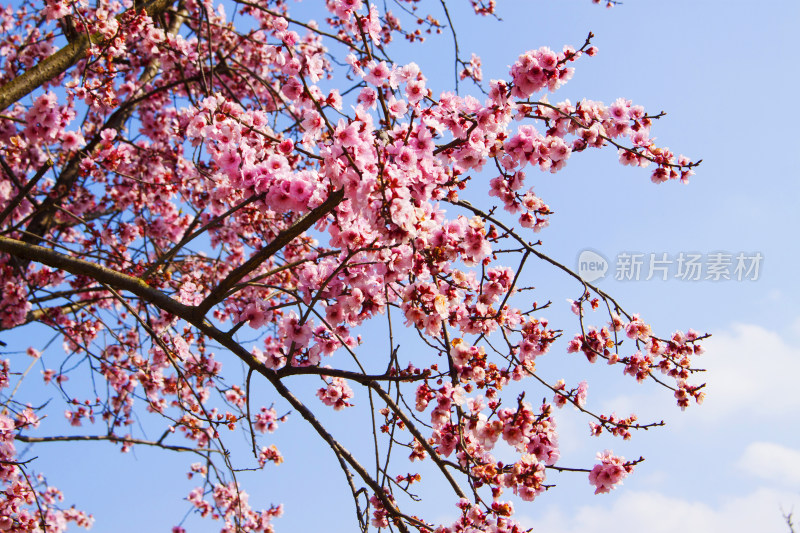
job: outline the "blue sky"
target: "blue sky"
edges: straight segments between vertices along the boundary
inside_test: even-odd
[[[552,477],[560,485],[531,504],[516,503],[519,518],[537,531],[567,533],[621,532],[785,532],[780,509],[800,511],[800,401],[795,382],[800,372],[800,324],[797,239],[800,168],[794,105],[800,77],[795,49],[800,7],[795,1],[631,0],[609,11],[584,0],[498,0],[501,22],[474,19],[463,9],[451,7],[464,59],[473,51],[482,57],[485,79],[504,77],[519,53],[544,45],[559,49],[565,44],[580,45],[590,30],[600,54],[577,62],[575,77],[550,100],[589,98],[609,102],[624,96],[654,112],[669,112],[652,129],[659,143],[703,162],[689,185],[650,183],[648,171],[619,166],[612,151],[577,154],[557,175],[528,173],[538,193],[554,211],[550,227],[540,234],[545,252],[573,268],[582,249],[594,249],[613,262],[620,252],[657,253],[760,253],[764,258],[756,281],[615,281],[612,272],[597,285],[614,295],[629,312],[639,312],[661,333],[691,328],[714,334],[700,363],[709,370],[706,404],[680,412],[667,392],[567,358],[560,345],[537,366],[551,379],[590,380],[589,407],[625,415],[635,410],[642,420],[666,420],[667,428],[635,435],[631,442],[589,439],[586,420],[568,409],[559,412],[563,464],[587,466],[596,452],[609,447],[631,459],[643,454],[647,460],[612,494],[595,496],[583,475]],[[96,514],[96,531],[166,530],[181,519],[186,508],[177,503],[193,485],[184,479],[188,459],[141,448],[124,457],[107,445],[37,448],[40,468],[66,493],[66,501]],[[287,462],[247,479],[253,505],[284,502],[287,515],[275,522],[277,531],[352,530],[354,515],[344,480],[329,452],[296,416],[274,435]],[[540,301],[552,299],[556,307],[547,315],[571,336],[576,325],[564,299],[580,295],[576,282],[536,264],[526,271]],[[420,47],[400,47],[393,57],[419,63],[435,88],[447,89],[452,79],[452,47],[446,33]],[[432,519],[454,519],[453,497],[436,498],[441,486],[433,483],[419,512]],[[329,416],[342,438],[357,450],[365,445],[350,428],[364,421],[357,409]],[[375,326],[364,349],[385,343],[383,327]],[[132,515],[119,504],[135,495],[143,512]],[[214,523],[191,521],[191,531],[214,531]],[[263,402],[272,402],[269,390],[263,390]]]

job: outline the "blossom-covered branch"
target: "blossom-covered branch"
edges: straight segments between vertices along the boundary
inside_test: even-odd
[[[589,147],[612,152],[623,165],[652,166],[651,181],[689,180],[699,163],[654,143],[654,116],[629,100],[549,103],[549,96],[570,80],[579,61],[597,54],[591,35],[577,47],[522,49],[504,79],[484,81],[480,56],[466,58],[452,14],[459,7],[440,1],[399,0],[390,6],[355,0],[331,0],[293,12],[284,0],[235,1],[155,0],[144,5],[99,0],[34,0],[0,15],[0,231],[0,331],[31,332],[9,358],[0,357],[0,481],[7,496],[0,503],[0,529],[29,532],[91,526],[91,516],[61,504],[59,494],[14,447],[21,442],[44,454],[61,442],[110,442],[127,451],[140,445],[194,454],[200,461],[185,465],[193,484],[185,500],[195,515],[221,521],[221,531],[272,531],[283,507],[251,508],[246,487],[253,471],[270,481],[269,467],[291,467],[269,435],[291,420],[308,425],[349,489],[360,530],[519,532],[513,502],[529,502],[556,486],[548,473],[581,474],[598,495],[612,490],[639,465],[604,449],[581,464],[562,464],[557,423],[560,407],[572,405],[591,423],[587,437],[607,432],[621,439],[664,424],[600,413],[592,404],[588,381],[549,381],[536,369],[581,352],[591,364],[601,359],[627,376],[665,386],[681,408],[702,401],[704,384],[693,384],[705,336],[692,330],[659,334],[640,316],[548,255],[546,237],[532,241],[556,216],[532,188],[537,170],[555,173]],[[436,94],[419,64],[391,61],[395,39],[419,45],[447,29],[454,43],[457,89]],[[534,263],[560,271],[575,281],[574,320],[562,325],[555,304],[532,302]],[[419,510],[416,486],[440,478],[452,493],[440,497],[459,511],[455,523],[439,524]],[[501,20],[494,1],[475,1],[466,10]],[[369,454],[344,446],[355,434],[370,444]],[[342,425],[341,410],[361,417],[363,425]],[[228,435],[244,434],[245,451]],[[148,438],[143,427],[161,432],[161,439]],[[62,342],[41,342],[45,332]]]

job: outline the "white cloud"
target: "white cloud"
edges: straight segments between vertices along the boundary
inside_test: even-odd
[[[670,427],[681,427],[687,424],[694,425],[699,421],[710,426],[729,424],[731,417],[757,419],[760,424],[781,420],[800,411],[800,396],[797,392],[797,377],[800,373],[800,346],[792,345],[776,332],[751,324],[735,324],[727,331],[715,332],[705,343],[706,353],[693,359],[694,366],[705,369],[704,373],[693,376],[691,383],[706,383],[704,404],[698,406],[693,404],[683,413],[674,408],[674,401],[668,391],[657,390],[650,381],[639,390],[604,401],[603,410],[615,410],[621,414],[636,412],[641,420],[666,419]],[[795,330],[800,331],[800,317],[787,335],[787,338]]]
[[[571,513],[555,505],[548,507],[540,519],[525,519],[522,524],[539,532],[578,533],[640,533],[644,531],[648,533],[707,533],[714,532],[737,533],[750,533],[757,531],[780,533],[789,533],[781,513],[781,507],[788,512],[793,507],[800,508],[800,493],[784,492],[766,488],[760,488],[744,496],[724,499],[716,505],[673,497],[656,492],[625,492],[610,505],[599,504],[580,507]]]
[[[754,442],[748,446],[738,462],[738,466],[756,477],[779,482],[800,490],[800,450],[788,448],[775,443],[763,442]]]
[[[796,390],[797,377],[800,373],[800,347],[788,344],[777,333],[756,325],[738,324],[733,327],[731,332],[720,332],[706,342],[707,353],[697,359],[697,363],[709,369],[704,379],[708,380],[706,401],[702,408],[710,418],[725,415],[734,415],[738,417],[753,414],[763,417],[782,417],[800,409],[800,397]]]
[[[782,299],[783,297],[783,293],[778,289],[771,289],[767,294],[768,299],[772,301],[777,301]]]

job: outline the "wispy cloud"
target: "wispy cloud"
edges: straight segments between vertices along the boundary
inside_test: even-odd
[[[748,446],[738,462],[738,466],[755,477],[777,482],[794,489],[800,491],[800,450],[786,447],[775,443],[765,442],[754,442]]]
[[[751,533],[757,531],[775,533],[789,533],[783,519],[780,507],[788,511],[793,505],[800,509],[800,494],[766,488],[760,488],[740,497],[725,499],[716,503],[709,503],[668,496],[655,491],[641,492],[627,491],[610,505],[599,504],[581,507],[571,512],[559,506],[549,506],[540,519],[526,519],[523,524],[539,532],[578,533],[639,533],[643,532],[652,533],[707,533],[714,532],[737,533]]]
[[[800,346],[788,344],[778,333],[756,325],[736,324],[731,331],[715,335],[707,342],[707,353],[697,362],[708,368],[708,397],[703,409],[709,417],[738,416],[756,414],[760,417],[781,418],[788,414],[796,414],[800,408],[800,397],[797,393],[797,377],[800,373]]]

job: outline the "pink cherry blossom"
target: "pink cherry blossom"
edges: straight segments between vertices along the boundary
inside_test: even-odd
[[[633,466],[625,461],[624,457],[615,456],[609,449],[597,455],[600,464],[594,466],[589,475],[589,482],[596,487],[595,494],[607,493],[622,484],[622,480],[633,471]]]

